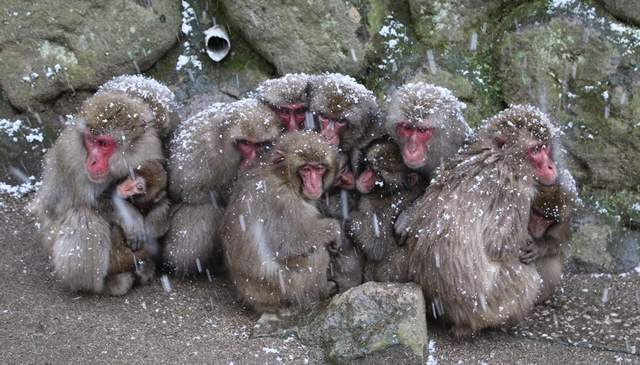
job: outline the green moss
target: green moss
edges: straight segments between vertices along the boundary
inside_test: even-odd
[[[635,229],[640,229],[640,184],[633,188],[627,189],[623,189],[613,192],[606,190],[593,188],[589,185],[584,185],[579,196],[586,206],[601,214],[606,218],[614,222],[621,223],[623,228],[627,227]]]

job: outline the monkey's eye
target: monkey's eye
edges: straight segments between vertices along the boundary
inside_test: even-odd
[[[145,186],[143,184],[139,184],[137,185],[136,186],[136,190],[140,193],[144,192]]]
[[[417,132],[423,134],[430,133],[435,129],[432,127],[418,127],[417,130]]]
[[[289,114],[289,109],[287,108],[282,107],[278,107],[277,109],[277,113],[278,112],[282,114],[287,115]]]
[[[324,173],[326,169],[327,168],[323,165],[317,165],[319,166],[315,166],[315,168],[314,168],[317,173]]]
[[[339,126],[343,126],[347,124],[349,122],[346,119],[342,118],[339,119],[334,122]]]
[[[239,145],[245,146],[249,146],[250,144],[250,142],[246,140],[242,139],[240,140],[238,140],[237,143]]]
[[[107,147],[110,145],[107,142],[103,141],[99,141],[100,148],[101,147]]]
[[[296,115],[305,115],[307,111],[306,108],[300,108],[295,111]]]
[[[529,149],[529,153],[534,155],[539,153],[543,148],[543,146],[539,145],[535,145],[530,148]]]
[[[410,131],[415,129],[416,127],[414,125],[407,123],[403,123],[402,125],[402,129],[404,129],[406,131]]]

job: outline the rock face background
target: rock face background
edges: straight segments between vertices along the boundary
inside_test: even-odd
[[[548,113],[564,131],[563,142],[568,152],[564,164],[575,177],[583,203],[577,214],[569,268],[574,271],[623,272],[639,265],[640,205],[640,6],[636,0],[555,1],[389,0],[348,1],[336,0],[241,1],[171,0],[74,1],[48,0],[33,2],[6,0],[0,6],[0,133],[0,180],[3,191],[19,195],[33,188],[40,174],[42,154],[54,141],[68,114],[73,114],[81,102],[112,76],[141,72],[164,83],[174,91],[186,117],[215,101],[232,101],[246,94],[262,81],[291,72],[318,73],[328,71],[352,75],[374,92],[384,110],[386,97],[405,82],[424,81],[446,87],[467,104],[465,116],[473,128],[511,103],[532,103]],[[231,52],[216,64],[206,55],[203,32],[214,24],[224,25],[230,36]]]

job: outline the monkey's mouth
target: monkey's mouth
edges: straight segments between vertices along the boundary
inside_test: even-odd
[[[405,164],[410,168],[416,168],[423,167],[421,166],[425,163],[425,159],[423,158],[409,158],[405,159]]]
[[[88,176],[91,181],[95,182],[99,182],[104,179],[109,175],[109,171],[105,171],[107,172],[95,173],[88,172]]]

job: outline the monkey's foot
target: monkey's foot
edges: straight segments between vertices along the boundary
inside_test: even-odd
[[[120,296],[124,295],[130,291],[134,283],[135,279],[135,275],[131,272],[122,272],[124,273],[109,274],[105,279],[105,284],[103,293],[114,296]]]
[[[145,284],[149,282],[153,277],[155,273],[155,264],[153,260],[144,260],[137,266],[137,270],[135,271],[135,275],[136,275],[140,284]]]
[[[466,339],[471,337],[474,333],[472,329],[470,327],[462,325],[454,325],[449,331],[450,334],[457,339],[461,340],[462,339]]]

